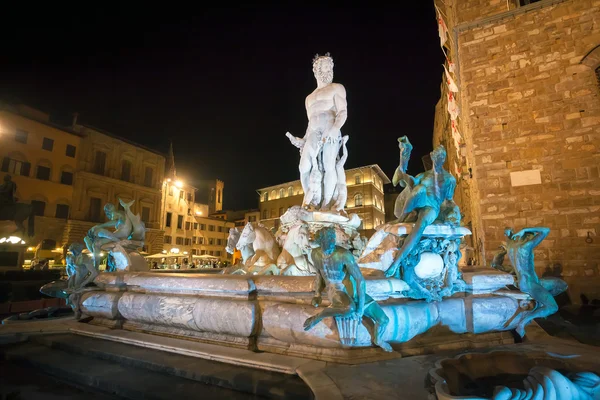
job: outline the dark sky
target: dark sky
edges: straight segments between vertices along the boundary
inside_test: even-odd
[[[196,17],[189,10],[145,16],[116,9],[108,12],[89,10],[83,15],[71,15],[67,10],[51,17],[42,13],[24,19],[2,18],[3,49],[0,53],[0,92],[5,100],[22,102],[50,113],[59,121],[69,121],[73,112],[81,114],[78,120],[167,153],[169,141],[173,141],[178,172],[188,180],[218,178],[225,181],[225,208],[249,208],[258,206],[255,189],[297,179],[298,152],[284,135],[286,130],[303,137],[307,121],[303,99],[316,88],[311,63],[314,54],[330,52],[335,62],[334,81],[345,85],[348,98],[348,119],[341,132],[350,135],[347,168],[377,163],[391,179],[398,162],[397,137],[407,134],[414,146],[409,172],[417,173],[422,170],[420,157],[430,151],[434,111],[439,95],[442,59],[432,1],[404,1],[401,8],[308,7],[296,8],[250,6],[228,9],[206,9]]]

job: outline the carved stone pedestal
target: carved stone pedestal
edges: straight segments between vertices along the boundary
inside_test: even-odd
[[[94,317],[91,322],[131,330],[248,349],[344,363],[357,363],[405,355],[428,353],[458,347],[470,348],[507,342],[505,335],[495,332],[512,330],[517,321],[506,322],[519,313],[524,302],[530,302],[527,297],[488,293],[478,296],[467,294],[434,302],[399,298],[407,288],[400,280],[366,277],[367,293],[378,302],[389,320],[382,339],[391,344],[396,353],[387,353],[373,345],[373,328],[366,318],[342,333],[334,318],[326,318],[308,331],[304,330],[303,321],[321,311],[310,304],[314,290],[314,279],[309,277],[265,276],[224,276],[180,273],[167,276],[157,273],[104,273],[97,278],[98,290],[83,293],[78,301],[82,314]],[[329,303],[325,302],[320,307],[327,307]]]
[[[433,224],[426,228],[419,243],[406,258],[401,269],[396,274],[397,278],[406,280],[406,273],[414,274],[411,278],[418,290],[414,290],[406,296],[417,298],[423,298],[429,300],[439,300],[454,293],[466,289],[458,268],[458,262],[461,257],[460,248],[461,238],[472,233],[467,228]],[[411,231],[414,225],[409,223],[400,223],[398,224],[387,224],[379,227],[376,233],[372,236],[358,261],[364,275],[381,275],[391,266],[405,238]]]

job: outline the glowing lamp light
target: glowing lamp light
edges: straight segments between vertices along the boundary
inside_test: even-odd
[[[27,250],[29,252],[33,251],[36,249],[33,247],[28,247]]]
[[[167,250],[163,250],[162,252],[163,254],[167,254]]]
[[[177,254],[181,251],[177,248],[172,248],[170,251],[172,253]]]
[[[179,180],[178,181],[177,180],[175,184],[178,188],[182,188],[183,186],[183,182]]]
[[[100,257],[104,257],[105,253],[104,252],[100,252],[99,255]]]
[[[167,182],[171,182],[171,179],[169,178],[168,177]]]
[[[21,237],[13,236],[8,236],[10,237],[6,237],[0,238],[0,245],[1,243],[20,244],[25,244],[25,241],[20,238]]]
[[[196,215],[202,215],[202,212],[200,211],[196,211]]]
[[[188,255],[189,253],[186,251],[183,252],[184,255]]]

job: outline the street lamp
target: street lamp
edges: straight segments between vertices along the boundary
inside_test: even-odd
[[[175,185],[179,188],[182,188],[183,186],[183,182],[181,180],[177,180],[179,181],[176,181]]]

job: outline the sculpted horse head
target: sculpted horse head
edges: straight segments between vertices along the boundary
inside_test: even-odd
[[[247,223],[242,231],[236,247],[238,249],[242,252],[242,256],[243,258],[245,253],[250,254],[249,249],[253,249],[252,254],[258,255],[263,252],[266,253],[271,260],[275,260],[279,254],[279,249],[273,236],[270,231],[260,224]]]
[[[239,228],[230,228],[229,233],[228,239],[227,240],[227,244],[225,249],[229,254],[233,254],[235,251],[236,247],[241,235],[241,232]]]
[[[298,257],[302,255],[310,254],[312,250],[309,237],[309,226],[305,223],[300,223],[290,228],[285,241],[283,247],[288,253],[294,257]]]
[[[253,224],[248,222],[242,231],[237,242],[236,247],[237,249],[241,250],[246,247],[252,244],[256,238],[256,233]]]

